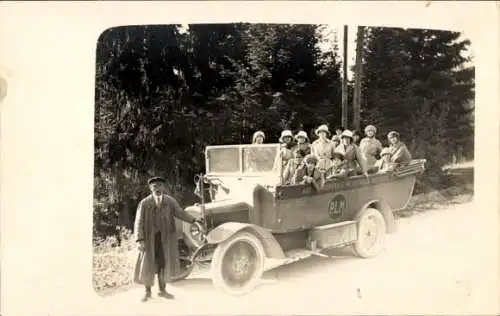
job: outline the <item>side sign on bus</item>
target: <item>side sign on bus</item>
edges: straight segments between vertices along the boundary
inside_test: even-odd
[[[344,196],[339,194],[339,195],[334,196],[330,201],[328,207],[329,216],[333,219],[335,219],[341,217],[345,210],[347,205],[346,200]]]

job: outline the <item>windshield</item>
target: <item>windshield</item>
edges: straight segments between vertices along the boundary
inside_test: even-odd
[[[207,155],[208,161],[207,172],[214,173],[230,173],[235,172],[235,173],[240,171],[239,156],[239,149],[235,147],[229,148],[212,148],[207,150]]]
[[[233,147],[226,146],[222,147],[213,147],[207,148],[207,173],[259,173],[278,172],[279,170],[275,164],[278,154],[278,146],[268,145],[252,145],[240,146],[236,145]]]
[[[273,169],[277,153],[276,147],[259,147],[254,146],[243,148],[243,173],[252,172],[270,172],[275,171]]]

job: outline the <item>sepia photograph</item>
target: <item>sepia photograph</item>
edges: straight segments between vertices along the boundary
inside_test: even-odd
[[[371,313],[367,306],[386,306],[392,300],[412,311],[439,303],[441,310],[460,310],[469,307],[471,284],[468,278],[473,242],[467,233],[474,195],[475,71],[473,43],[459,31],[366,25],[238,23],[201,24],[127,25],[109,28],[100,35],[96,44],[95,77],[92,272],[93,289],[111,302],[179,313],[227,313],[235,306],[250,313],[259,313],[256,304],[289,307],[298,313],[310,311],[305,305],[319,306],[334,313]],[[199,300],[213,302],[210,306],[195,303]]]
[[[500,311],[499,159],[500,133],[500,53],[499,2],[479,1],[0,1],[0,315],[54,315],[498,315]]]

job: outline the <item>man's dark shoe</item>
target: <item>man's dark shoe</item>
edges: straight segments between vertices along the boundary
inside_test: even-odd
[[[148,301],[151,297],[151,293],[146,293],[144,297],[143,297],[141,301],[144,302]]]
[[[158,294],[158,296],[166,299],[173,299],[175,298],[174,295],[171,294],[165,291],[160,291]]]

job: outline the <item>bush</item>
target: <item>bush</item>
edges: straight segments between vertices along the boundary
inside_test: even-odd
[[[97,293],[107,289],[120,287],[129,284],[133,282],[133,270],[135,265],[136,255],[136,244],[130,229],[119,228],[119,236],[111,236],[104,239],[98,239],[94,240],[93,255],[93,285]]]

